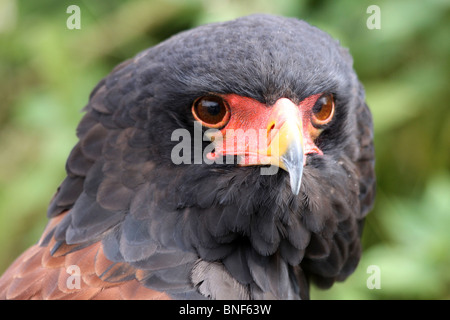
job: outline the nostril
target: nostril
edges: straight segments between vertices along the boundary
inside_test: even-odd
[[[267,132],[267,137],[270,137],[271,133],[271,132],[275,127],[275,122],[271,122],[268,127]]]
[[[271,143],[274,136],[274,130],[276,126],[276,125],[275,121],[271,121],[267,128],[267,145],[269,145]]]

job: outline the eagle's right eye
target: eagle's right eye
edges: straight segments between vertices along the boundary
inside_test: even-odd
[[[322,126],[328,123],[332,120],[334,114],[335,108],[335,103],[333,95],[331,93],[327,93],[322,95],[317,101],[313,109],[312,121],[313,125],[318,126]]]
[[[230,118],[230,109],[226,101],[222,97],[213,95],[209,95],[207,96],[203,96],[195,100],[192,107],[192,112],[196,120],[201,122],[205,126],[211,128],[221,128],[225,126],[228,122]]]

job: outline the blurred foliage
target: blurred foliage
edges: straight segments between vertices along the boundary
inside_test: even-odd
[[[376,167],[378,183],[376,206],[368,217],[363,238],[364,253],[357,271],[345,281],[326,291],[313,288],[312,297],[318,299],[450,299],[450,112],[446,99],[450,82],[450,0],[349,1],[277,0],[191,0],[79,1],[44,0],[38,1],[0,0],[0,273],[25,249],[36,242],[46,223],[46,207],[57,187],[64,177],[65,160],[76,141],[75,128],[82,115],[80,111],[87,102],[90,89],[118,63],[182,30],[206,23],[227,20],[252,13],[263,12],[301,18],[326,31],[339,40],[353,55],[355,68],[366,89],[367,100],[374,117],[377,160]],[[66,26],[67,6],[77,4],[81,10],[81,30],[69,30]],[[373,3],[381,8],[381,29],[369,30],[365,24],[370,15],[365,11]],[[379,266],[381,289],[369,289],[366,284],[370,265]]]

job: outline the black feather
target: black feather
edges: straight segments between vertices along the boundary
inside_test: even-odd
[[[373,205],[375,185],[372,117],[364,99],[364,91],[353,69],[350,54],[327,34],[299,20],[266,15],[255,15],[226,22],[207,25],[181,33],[119,65],[95,87],[85,108],[86,113],[76,130],[79,141],[70,154],[66,166],[67,176],[47,210],[50,217],[69,211],[51,234],[57,242],[53,250],[55,254],[72,244],[71,251],[101,240],[104,255],[112,264],[103,274],[104,281],[118,281],[135,278],[149,288],[164,291],[175,298],[254,299],[290,299],[309,298],[309,280],[326,287],[347,277],[355,269],[361,254],[360,239],[364,217]],[[324,92],[334,93],[336,106],[334,119],[314,141],[324,155],[307,155],[300,192],[296,197],[290,191],[288,174],[282,170],[272,176],[262,176],[257,166],[238,167],[234,164],[173,164],[170,152],[178,142],[170,138],[175,129],[194,134],[191,104],[199,97],[208,93],[224,94],[231,93],[256,99],[269,107],[282,97],[298,103],[310,95]],[[50,235],[41,244],[50,244]]]

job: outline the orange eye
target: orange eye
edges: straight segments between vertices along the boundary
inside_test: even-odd
[[[230,118],[230,112],[228,104],[226,103],[224,99],[218,96],[209,95],[198,98],[193,104],[192,108],[192,112],[196,120],[200,121],[202,125],[206,126],[210,128],[220,128],[226,125]]]
[[[335,104],[333,95],[330,93],[321,96],[317,101],[315,105],[312,110],[312,123],[316,126],[321,126],[326,124],[330,122],[334,114]]]

